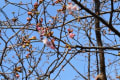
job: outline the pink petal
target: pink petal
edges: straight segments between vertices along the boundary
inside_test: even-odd
[[[54,49],[55,49],[55,47],[53,45],[49,48]]]
[[[73,11],[79,10],[78,6],[76,5],[75,4],[72,8],[72,10],[75,10]]]
[[[70,38],[74,38],[75,34],[74,33],[70,33],[69,36]]]
[[[46,38],[42,40],[44,44],[47,44],[48,43],[48,39]]]
[[[42,29],[39,27],[37,27],[38,32],[40,30]]]

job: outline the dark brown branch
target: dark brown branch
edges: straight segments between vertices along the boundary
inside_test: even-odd
[[[104,47],[98,46],[88,47],[76,45],[77,46],[71,46],[71,48],[76,48],[89,49],[97,49],[110,50],[120,50],[120,48],[116,47]]]
[[[79,2],[76,0],[71,0],[74,2],[80,7],[86,11],[90,14],[94,16],[96,18],[100,20],[98,21],[100,21],[113,31],[114,33],[120,37],[120,32],[116,30],[113,26],[108,24],[109,23],[104,20],[104,19],[97,15],[93,12],[84,6]]]
[[[103,75],[102,80],[107,80],[106,76],[105,63],[104,50],[103,49],[99,49],[99,51],[102,53],[99,53],[100,65],[100,70],[102,77]],[[102,47],[103,46],[101,38],[100,27],[100,25],[99,18],[96,18],[95,16],[95,30],[97,42],[97,45]],[[98,17],[100,13],[100,1],[99,0],[95,0],[95,12]],[[96,54],[97,54],[97,53],[96,52]]]

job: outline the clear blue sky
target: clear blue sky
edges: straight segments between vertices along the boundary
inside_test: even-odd
[[[77,54],[70,62],[78,71],[86,77],[87,75],[87,63],[88,65],[87,56],[88,56],[87,53],[79,53],[81,54]],[[17,17],[19,18],[19,22],[23,24],[26,24],[26,19],[28,16],[26,11],[17,7],[18,6],[8,4],[3,10],[9,18],[10,19],[14,18],[13,17],[12,12],[15,12],[15,16],[18,16],[18,14],[22,14],[24,15]],[[68,64],[63,68],[63,69],[60,74],[56,79],[57,80],[83,80],[75,70]],[[50,56],[51,54],[49,53],[50,51],[53,52],[55,51],[53,50],[48,47],[47,46],[44,50],[44,52],[48,52],[48,53],[49,54],[43,54],[42,58],[39,64],[39,67],[35,69],[41,71],[40,73],[44,73],[51,62],[57,58],[57,54],[56,52],[54,56]],[[82,30],[84,28],[82,27],[89,28],[86,26],[81,26],[79,22],[74,21],[66,25],[65,26],[66,29],[63,29],[67,31],[68,28],[70,28],[74,29],[73,33],[75,33],[76,37],[75,35],[75,40],[69,38],[69,36],[65,37],[63,36],[66,36],[64,32],[63,31],[62,40],[64,40],[65,39],[69,44],[74,45],[79,44],[75,41],[78,37],[77,38],[78,32],[77,34],[78,28],[74,27],[77,26],[81,27]],[[33,32],[30,30],[26,30],[24,33],[28,35],[30,35],[30,37],[35,36],[37,37],[37,42],[31,43],[33,45],[33,49],[37,52],[34,52],[33,54],[36,59],[37,60],[40,55],[40,52],[39,52],[44,45],[42,42],[39,42],[40,38],[40,34],[39,33],[35,31]],[[13,63],[17,63],[18,59],[19,58],[15,57],[16,54],[15,51],[12,50],[7,52],[7,56],[5,57],[5,61],[7,61],[3,63],[4,65],[9,67],[13,65]],[[58,5],[54,6],[48,6],[47,10],[50,15],[53,16],[54,16],[58,15],[56,10],[62,8],[59,3]],[[80,30],[79,34],[79,38],[78,40],[82,45],[87,46],[88,46],[88,39],[84,36],[85,32],[81,30]],[[115,43],[113,38],[116,37],[117,41],[116,45],[117,44],[119,44],[119,38],[116,36],[107,36],[108,38],[112,40],[113,41],[108,40],[104,37],[102,37],[104,47],[105,45],[106,47],[106,43],[109,43],[110,45],[110,46],[115,44],[112,43]],[[94,70],[96,70],[96,66],[95,55],[94,53],[91,53],[91,69],[94,76],[96,76],[96,73],[94,73]],[[109,54],[105,54],[106,61],[106,65],[108,65],[110,60],[110,62],[111,62],[116,60],[120,58]],[[119,67],[110,66],[111,67],[107,68],[107,75],[112,75],[112,76],[114,79],[117,74],[115,74],[114,69],[119,69]],[[8,38],[12,36],[15,33],[10,29],[9,30],[5,30],[1,31],[6,33],[3,34],[2,33],[3,38],[6,40],[8,40],[7,37],[5,37],[4,38],[5,34],[9,37]],[[53,35],[59,38],[60,30],[62,28],[57,28],[59,29],[53,29],[54,33]],[[64,65],[66,61],[64,61],[60,66],[58,69],[57,68],[53,74],[51,74],[51,78],[54,78],[57,72],[58,72],[62,65]],[[6,20],[2,13],[0,11],[0,21],[4,21]],[[0,49],[1,47],[0,51],[2,51],[4,47],[3,41],[0,38],[0,44],[1,42]],[[68,15],[67,20],[66,18],[66,22],[75,18],[74,16]],[[5,5],[4,0],[0,0],[0,8],[1,8]],[[8,46],[12,44],[15,44],[16,42],[15,38],[13,38],[7,47]],[[24,59],[25,57],[28,52],[24,49],[23,49],[24,51],[22,52],[23,56]],[[24,65],[26,65],[25,68],[28,69],[29,69],[28,63],[26,59],[25,60]],[[109,15],[107,14],[108,15],[103,15],[102,17],[107,20],[109,19]],[[90,36],[95,37],[94,29],[94,25],[91,26],[93,26],[92,35]],[[118,51],[111,51],[110,49],[109,53],[118,54]],[[24,3],[28,3],[31,1],[27,0],[20,0]],[[77,12],[76,17],[80,15],[81,17],[84,14]],[[16,0],[12,0],[12,2],[17,3],[19,3],[20,2]],[[94,5],[89,3],[87,6],[88,8]],[[83,24],[88,21],[82,20],[81,19],[81,23],[83,23]],[[47,23],[50,19],[50,17],[49,16],[45,16],[47,17]],[[61,13],[60,12],[59,17],[63,17],[63,13]],[[118,7],[119,3],[116,3],[114,7]],[[42,15],[38,17],[42,17],[44,20],[44,17],[42,13],[39,14]],[[69,59],[71,55],[71,54],[67,56],[66,59]],[[60,50],[61,51],[63,52],[65,50],[61,47]],[[43,10],[43,7],[41,6],[40,5],[39,9]],[[31,24],[35,24],[34,22],[36,21],[32,20]],[[9,61],[14,62],[8,65]],[[10,70],[6,69],[4,69],[8,72],[10,72]],[[66,46],[62,43],[61,42],[61,46],[62,46]],[[30,8],[33,6],[29,5],[27,6]],[[63,23],[58,23],[57,26],[62,24]],[[58,43],[56,40],[55,42],[56,46]],[[25,7],[24,5],[23,8],[27,9],[26,5]],[[22,27],[20,26],[11,26],[14,27]],[[91,80],[93,80],[92,75],[91,76]],[[22,64],[18,64],[19,67]],[[35,2],[35,1],[31,3],[34,4]],[[95,43],[96,43],[94,40],[92,41]],[[0,26],[1,27],[6,27],[4,26]],[[21,35],[21,32],[18,34]],[[70,51],[71,52],[74,54],[74,52]],[[86,13],[86,15],[90,15],[88,14]],[[16,32],[19,30],[15,30]],[[11,58],[14,56],[15,58]],[[117,65],[119,66],[119,64],[115,64]],[[20,75],[21,76],[22,76],[21,72]],[[120,72],[120,70],[117,71]],[[68,1],[71,2],[70,0]],[[87,3],[82,3],[85,4]],[[102,23],[101,26],[103,25]],[[35,27],[34,25],[33,28]],[[106,29],[108,28],[103,28]],[[24,35],[23,33],[22,36]],[[34,76],[33,79],[35,78]],[[104,8],[103,10],[105,10]],[[68,12],[66,13],[68,14]],[[117,27],[116,25],[115,27]],[[20,49],[19,47],[18,49]],[[106,50],[105,52],[107,52]],[[11,68],[13,68],[12,66]],[[1,80],[1,76],[0,78]],[[74,25],[76,26],[73,26]]]

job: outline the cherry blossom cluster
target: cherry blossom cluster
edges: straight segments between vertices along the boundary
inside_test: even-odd
[[[50,49],[55,49],[54,40],[53,38],[50,42],[48,39],[49,38],[45,38],[42,40],[43,42],[46,46],[52,48]]]
[[[70,29],[69,27],[68,32],[70,38],[74,38],[75,34],[71,32],[73,32],[73,29]]]
[[[60,12],[64,13],[66,9],[68,12],[68,13],[72,15],[73,13],[74,12],[79,10],[78,6],[75,4],[74,6],[70,1],[67,5],[63,5],[62,8],[57,10],[59,12]]]
[[[47,27],[42,27],[43,18],[40,18],[37,24],[36,25],[36,29],[39,33],[40,35],[40,39],[46,46],[52,48],[50,49],[55,49],[54,40],[53,38],[51,41],[51,38],[53,34],[53,32]],[[27,18],[27,21],[30,22],[34,15],[38,15],[39,14],[38,9],[39,5],[43,2],[43,0],[39,0],[39,3],[35,2],[37,3],[34,3],[34,8],[30,11],[28,11],[28,16],[31,16]],[[73,14],[74,11],[79,10],[78,6],[71,3],[67,3],[69,4],[67,6],[63,5],[62,7],[63,8],[57,11],[60,11],[65,12],[63,11],[68,10],[69,14]],[[73,39],[75,35],[73,32],[73,29],[68,29],[68,31],[69,37]],[[55,3],[57,4],[58,3],[63,1],[61,0],[56,0]]]
[[[66,8],[69,12],[69,14],[73,14],[73,12],[79,10],[78,6],[77,5],[73,5],[70,1],[67,6],[66,7]]]
[[[46,46],[52,48],[50,49],[55,49],[54,40],[55,39],[53,39],[49,41],[48,38],[52,36],[53,34],[53,33],[50,29],[46,27],[47,28],[41,27],[41,24],[43,20],[41,17],[41,22],[36,25],[36,28],[37,30],[40,34],[40,38],[42,41]],[[45,36],[47,37],[43,39],[43,36]]]

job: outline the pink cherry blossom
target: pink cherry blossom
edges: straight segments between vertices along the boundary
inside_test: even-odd
[[[19,74],[16,74],[16,77],[19,78],[20,77]]]
[[[70,38],[74,38],[75,34],[73,33],[69,33],[69,36]]]
[[[68,3],[67,8],[68,10],[72,10],[72,5],[73,7],[72,3]]]
[[[52,21],[50,18],[49,23]]]
[[[48,39],[46,38],[41,41],[45,44],[49,43],[48,42]]]
[[[45,34],[45,30],[42,30],[41,33],[41,35],[44,35]]]
[[[73,3],[68,3],[67,7],[66,8],[70,11],[74,11],[79,10],[78,6],[76,5],[71,4]]]
[[[73,11],[79,10],[78,6],[77,5],[73,5],[75,6],[72,6],[72,10],[75,10]]]
[[[55,47],[51,41],[47,41],[49,40],[46,38],[42,40],[43,42],[46,46],[52,48],[50,49],[55,49]]]
[[[40,29],[41,31],[41,27],[37,27],[38,32]]]

